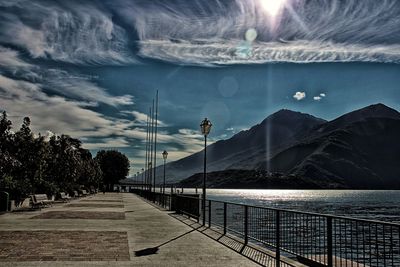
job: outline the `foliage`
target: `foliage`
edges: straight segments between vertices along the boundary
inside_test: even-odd
[[[97,153],[95,160],[99,163],[102,173],[103,181],[104,185],[106,185],[110,188],[113,184],[118,183],[119,180],[126,178],[129,172],[129,161],[127,157],[123,154],[117,151],[113,150],[106,151],[102,150]]]
[[[38,193],[45,193],[49,195],[53,195],[62,192],[71,192],[82,187],[89,188],[92,186],[98,188],[102,178],[102,174],[100,166],[89,151],[81,147],[81,141],[67,135],[53,136],[46,138],[40,135],[36,136],[31,132],[30,125],[31,121],[28,117],[24,118],[21,128],[15,134],[12,130],[12,123],[7,117],[6,112],[3,112],[0,118],[0,188],[9,192],[12,199],[15,199],[17,202],[31,194]]]

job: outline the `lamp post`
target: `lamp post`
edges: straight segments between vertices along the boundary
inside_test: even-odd
[[[202,202],[202,209],[203,223],[203,227],[205,224],[205,213],[206,193],[206,154],[207,140],[207,136],[209,133],[212,125],[210,121],[206,118],[200,124],[202,134],[204,135],[204,164],[203,183]]]
[[[163,194],[165,194],[165,173],[166,161],[168,154],[168,152],[164,150],[162,154],[164,160],[164,164],[163,179]]]

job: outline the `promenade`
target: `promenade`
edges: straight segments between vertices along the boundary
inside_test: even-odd
[[[52,207],[37,211],[17,212],[0,215],[0,266],[149,266],[258,266],[254,262],[206,235],[189,223],[180,221],[171,213],[159,209],[130,193],[101,193],[96,195],[64,203],[56,204]]]

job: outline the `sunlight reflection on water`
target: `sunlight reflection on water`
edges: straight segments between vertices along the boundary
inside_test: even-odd
[[[382,220],[396,222],[400,222],[400,191],[392,190],[268,190],[246,189],[207,189],[207,198],[211,199],[259,206],[306,211],[311,212],[324,213],[370,219]],[[184,189],[184,193],[194,193],[195,189]]]

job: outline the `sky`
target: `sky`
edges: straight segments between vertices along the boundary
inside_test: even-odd
[[[24,0],[0,0],[0,110],[7,111],[17,130],[24,116],[31,117],[32,129],[43,134],[68,134],[83,141],[83,146],[95,153],[101,149],[118,149],[127,155],[131,162],[131,175],[144,167],[146,119],[155,94],[159,90],[159,108],[158,163],[162,162],[161,151],[169,151],[168,162],[201,150],[204,144],[198,124],[206,116],[214,123],[209,137],[211,142],[229,137],[260,122],[269,115],[281,109],[289,109],[306,113],[329,120],[355,109],[381,102],[400,111],[400,2],[395,0],[345,0],[325,0],[317,1],[295,0],[152,0],[88,0],[84,1]]]

